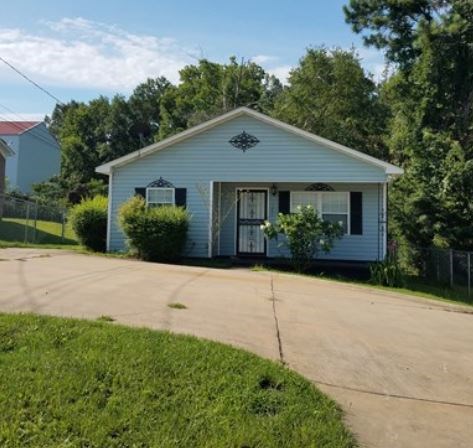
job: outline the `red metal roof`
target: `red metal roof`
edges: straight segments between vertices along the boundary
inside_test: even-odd
[[[41,122],[37,121],[0,121],[0,135],[18,135],[35,126]]]

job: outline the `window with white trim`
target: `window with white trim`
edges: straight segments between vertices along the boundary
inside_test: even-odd
[[[349,214],[349,192],[328,192],[298,191],[291,191],[290,198],[290,209],[291,213],[297,213],[297,207],[310,205],[314,207],[323,220],[335,223],[339,223],[343,228],[345,233],[349,233],[349,225],[350,221]]]
[[[318,193],[314,192],[302,191],[292,191],[290,195],[290,209],[291,213],[297,213],[297,207],[310,205],[319,211],[318,197]]]
[[[345,192],[323,192],[321,195],[321,215],[323,220],[335,223],[339,223],[343,228],[345,233],[348,233],[349,217],[349,193]]]
[[[154,187],[150,187],[146,189],[146,203],[148,207],[155,207],[167,205],[174,205],[175,201],[175,189],[173,188]]]

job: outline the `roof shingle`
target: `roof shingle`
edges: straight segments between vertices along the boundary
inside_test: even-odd
[[[19,135],[40,123],[39,121],[0,121],[0,135]]]

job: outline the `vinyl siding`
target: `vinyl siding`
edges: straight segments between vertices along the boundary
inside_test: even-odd
[[[382,242],[378,230],[378,217],[381,210],[382,199],[382,187],[377,184],[330,183],[334,190],[346,192],[354,191],[363,192],[363,235],[344,235],[341,240],[336,241],[333,249],[327,254],[322,253],[317,256],[322,259],[371,261],[382,258]],[[272,184],[258,183],[224,183],[221,188],[222,192],[222,203],[221,210],[223,218],[219,237],[220,241],[220,254],[227,256],[235,255],[236,227],[236,188],[270,188]],[[267,257],[286,257],[290,254],[287,249],[280,244],[282,239],[269,241],[267,252]],[[268,195],[268,217],[270,221],[274,222],[279,211],[278,196]],[[309,185],[305,183],[280,183],[276,185],[279,191],[302,191]]]
[[[17,183],[18,167],[19,138],[18,136],[6,135],[1,135],[1,137],[14,152],[14,154],[6,159],[5,176],[8,180],[9,188],[14,189],[18,187]]]
[[[145,187],[151,182],[161,177],[171,182],[178,188],[187,188],[187,207],[192,215],[187,255],[207,257],[209,234],[208,230],[209,220],[208,194],[202,194],[202,190],[209,190],[211,181],[242,183],[254,182],[273,183],[311,183],[315,182],[365,184],[386,181],[386,176],[383,169],[317,144],[251,117],[245,116],[234,119],[184,141],[113,170],[110,241],[109,250],[123,250],[125,246],[124,237],[117,224],[117,215],[120,205],[133,195],[135,187]],[[259,145],[244,152],[231,146],[227,141],[244,130],[260,139]],[[228,249],[227,242],[220,241],[220,245]]]
[[[60,174],[60,153],[58,144],[55,139],[51,136],[45,124],[42,123],[19,136],[19,142],[18,161],[16,185],[23,192],[28,193],[32,191],[33,184],[45,181],[56,175]]]

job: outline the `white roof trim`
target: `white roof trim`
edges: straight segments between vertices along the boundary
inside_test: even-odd
[[[15,154],[14,152],[3,139],[0,138],[0,154],[1,154],[5,157],[9,156],[13,156]]]
[[[16,135],[21,135],[32,130],[33,129],[37,127],[43,123],[43,121],[39,121],[37,122],[31,126],[23,130],[21,133],[20,133]]]
[[[347,147],[293,126],[248,108],[244,107],[240,107],[210,120],[193,127],[159,142],[138,150],[97,167],[96,172],[104,174],[110,174],[112,168],[119,167],[180,142],[239,116],[246,115],[284,130],[352,157],[384,169],[386,174],[396,176],[403,173],[403,169],[356,150]]]

